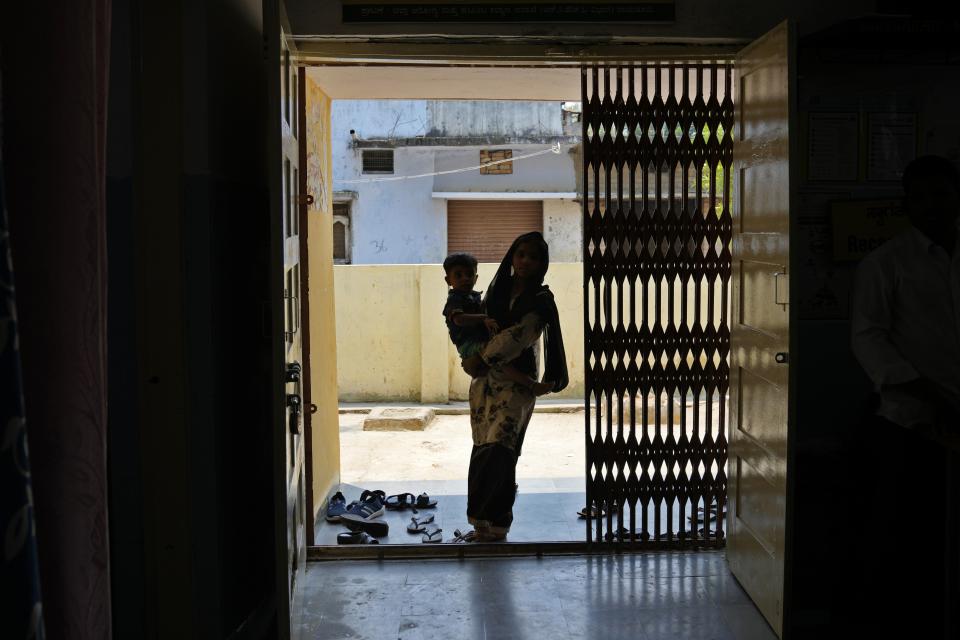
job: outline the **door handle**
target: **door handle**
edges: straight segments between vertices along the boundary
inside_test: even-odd
[[[775,286],[775,303],[781,305],[785,308],[789,303],[790,292],[789,289],[789,275],[784,272],[774,272]]]
[[[299,394],[287,394],[286,399],[286,405],[290,411],[289,416],[289,432],[292,434],[300,434],[301,430],[300,428],[302,407],[302,401]]]

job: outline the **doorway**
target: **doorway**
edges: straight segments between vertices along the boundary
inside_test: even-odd
[[[564,325],[570,352],[579,352],[583,379],[572,409],[579,409],[575,453],[583,465],[567,481],[564,504],[536,505],[557,524],[519,537],[524,541],[575,541],[643,548],[721,547],[725,544],[727,427],[729,370],[733,124],[732,61],[711,62],[651,61],[613,65],[570,65],[540,69],[524,66],[470,67],[393,64],[314,66],[306,74],[335,106],[340,99],[430,96],[500,98],[514,96],[565,98],[574,120],[565,148],[575,169],[570,189],[579,218],[578,263],[571,285],[579,299]],[[471,165],[468,158],[418,163],[403,145],[429,148],[431,136],[415,131],[420,112],[398,99],[395,116],[379,114],[388,126],[385,133],[356,124],[370,104],[353,102],[342,125],[331,117],[333,156],[334,227],[349,215],[350,233],[359,245],[340,249],[354,257],[352,267],[334,266],[339,320],[341,398],[355,392],[360,382],[344,377],[344,367],[374,370],[377,388],[402,385],[406,372],[370,361],[344,334],[357,332],[372,309],[397,306],[381,292],[415,287],[401,299],[419,300],[422,308],[431,295],[423,283],[443,276],[391,263],[377,252],[395,252],[399,239],[385,236],[396,219],[408,230],[431,224],[429,216],[403,216],[402,205],[415,189],[385,193],[404,174]],[[494,214],[500,231],[527,218],[543,221],[543,200],[478,200],[489,196],[470,186],[434,188],[433,196],[446,195],[444,223],[447,249],[470,248],[492,264],[481,238],[469,230]],[[363,432],[368,419],[347,413],[339,436],[383,469],[392,455],[430,458],[416,446],[435,442],[407,434],[391,439]],[[421,371],[413,392],[441,404],[453,398],[452,387],[428,391],[426,368],[458,369],[430,355],[425,336],[426,310],[418,308],[393,314],[397,322],[411,325],[423,348],[411,356],[408,369]],[[340,470],[347,471],[345,499],[356,499],[367,486],[359,480],[385,478],[348,469],[352,455],[340,457]],[[379,197],[390,214],[378,217],[376,237],[367,238],[359,215]],[[435,487],[457,511],[465,511],[465,468],[457,491]],[[337,179],[345,164],[340,146],[351,146],[357,168],[352,180]],[[318,516],[317,544],[334,544],[337,528],[324,527]],[[509,153],[501,147],[480,150],[478,156]],[[363,343],[385,361],[400,359]],[[391,482],[386,494],[413,490]],[[408,246],[397,261],[417,260]],[[598,518],[576,518],[588,505]],[[378,184],[384,193],[363,194],[369,184]],[[448,252],[438,248],[431,261],[438,264]],[[364,255],[380,269],[360,267]],[[359,444],[360,439],[384,441],[371,446]],[[365,333],[379,337],[376,327],[365,327]],[[454,101],[433,110],[453,110]],[[569,414],[551,421],[570,422]],[[520,157],[531,150],[511,150]]]
[[[609,544],[631,548],[724,546],[724,524],[743,541],[730,563],[777,630],[782,620],[787,449],[787,366],[786,352],[789,339],[788,251],[782,251],[736,260],[738,242],[780,242],[790,206],[789,147],[790,36],[785,24],[744,51],[755,57],[736,61],[745,72],[728,84],[726,99],[735,95],[747,99],[732,111],[691,100],[688,115],[713,121],[706,134],[697,124],[691,129],[676,116],[688,107],[673,96],[652,101],[624,95],[615,64],[581,69],[584,113],[592,102],[598,108],[584,118],[583,152],[584,257],[593,252],[597,268],[583,275],[585,350],[593,359],[586,369],[595,381],[584,413],[589,501],[605,515],[584,525],[585,545]],[[723,152],[719,126],[725,119],[755,155],[741,156],[742,165],[735,166],[733,150]],[[657,88],[673,84],[698,64],[647,64],[666,75]],[[645,248],[654,285],[636,281],[628,263],[641,257]],[[736,460],[726,487],[724,421],[731,416],[731,455]],[[689,181],[688,169],[706,165],[709,206],[703,207],[702,180]],[[682,233],[680,216],[699,211],[705,219],[690,222],[691,237]],[[699,139],[704,148],[694,151],[686,167],[677,159]],[[772,420],[779,430],[766,442],[761,431]],[[639,128],[641,117],[653,125],[650,108],[661,126]],[[731,350],[729,340],[739,332],[746,340]],[[725,358],[733,352],[735,365],[724,372]],[[702,276],[690,266],[697,262],[711,273]],[[605,88],[587,93],[587,77],[592,70],[591,86]],[[759,526],[768,515],[774,520],[764,531]],[[637,173],[643,207],[637,208]],[[644,146],[651,164],[640,164]],[[762,344],[750,339],[761,335],[772,339]],[[637,315],[641,316],[648,333],[642,335]],[[728,389],[733,395],[727,407],[723,396]],[[690,187],[697,193],[690,209]],[[752,502],[756,495],[771,503]],[[769,597],[758,597],[767,585]]]

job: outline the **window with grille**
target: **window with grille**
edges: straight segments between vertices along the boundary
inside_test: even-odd
[[[512,150],[480,150],[480,162],[481,166],[480,171],[481,175],[495,175],[512,174]]]
[[[351,207],[349,202],[335,202],[333,205],[333,258],[335,264],[349,264],[351,260],[350,227],[350,209]]]
[[[371,173],[376,174],[390,174],[394,173],[394,150],[390,149],[369,149],[362,151],[362,172],[365,174]]]

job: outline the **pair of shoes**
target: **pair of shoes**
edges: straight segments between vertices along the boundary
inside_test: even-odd
[[[340,517],[341,522],[352,531],[361,531],[376,537],[382,537],[388,535],[389,527],[387,523],[381,520],[375,520],[385,513],[385,493],[379,489],[374,491],[364,491],[357,502],[348,507]]]
[[[328,522],[335,523],[341,522],[345,514],[351,514],[364,513],[372,511],[372,517],[377,517],[384,514],[383,510],[385,499],[384,492],[380,490],[370,491],[365,490],[362,493],[359,500],[347,504],[346,500],[342,493],[338,491],[332,496],[328,502],[325,518]],[[365,508],[370,506],[371,498],[379,498],[380,504],[375,509]]]
[[[427,543],[437,543],[442,542],[442,529],[434,524],[435,517],[432,513],[424,516],[415,516],[411,518],[411,522],[407,527],[408,533],[422,533],[422,542]]]
[[[385,500],[385,507],[390,510],[404,510],[409,508],[420,509],[435,508],[438,502],[425,492],[416,497],[411,493],[404,493],[388,496]]]

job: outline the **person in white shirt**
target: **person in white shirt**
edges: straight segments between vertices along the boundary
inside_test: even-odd
[[[853,351],[880,395],[878,415],[902,427],[923,428],[938,423],[960,408],[960,253],[957,249],[957,224],[960,219],[960,173],[948,160],[935,156],[924,156],[912,162],[904,171],[905,209],[913,227],[892,239],[867,256],[858,267],[851,314]]]
[[[951,503],[955,472],[951,471],[952,445],[960,440],[960,243],[957,236],[960,217],[960,171],[949,161],[939,156],[923,156],[911,162],[903,173],[904,207],[912,227],[873,251],[858,266],[851,308],[851,348],[879,395],[875,414],[865,425],[857,452],[868,464],[863,465],[864,501],[857,511],[871,516],[857,519],[867,528],[863,539],[866,618],[874,618],[870,612],[884,611],[878,629],[891,637],[942,638],[956,634],[954,597],[957,572],[956,507]]]

